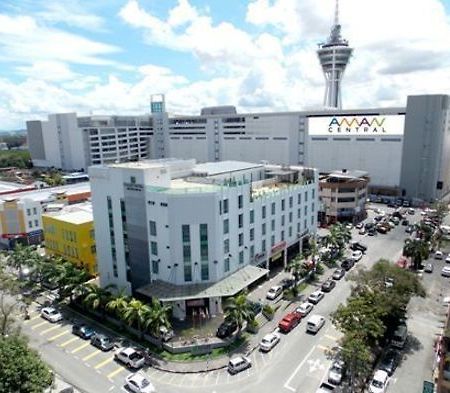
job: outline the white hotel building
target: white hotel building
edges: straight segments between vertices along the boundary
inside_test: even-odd
[[[268,273],[273,264],[285,264],[288,252],[298,251],[304,239],[316,232],[318,201],[318,175],[316,170],[297,166],[283,166],[233,161],[196,164],[195,160],[161,159],[89,167],[100,279],[102,286],[113,284],[132,293],[147,297],[155,296],[164,302],[172,304],[175,317],[182,319],[196,307],[205,307],[211,315],[221,312],[221,298],[234,295]]]
[[[153,99],[151,114],[140,116],[92,116],[78,117],[75,113],[50,115],[48,121],[27,121],[30,152],[35,166],[52,166],[66,170],[86,170],[91,165],[171,157],[182,159],[195,159],[199,162],[217,162],[231,160],[258,162],[265,160],[272,163],[288,165],[301,165],[318,168],[322,173],[341,169],[367,171],[370,178],[369,192],[376,194],[402,196],[411,199],[430,201],[450,193],[450,102],[448,95],[409,96],[405,107],[280,112],[270,113],[237,113],[234,107],[202,108],[200,115],[182,116],[166,113],[163,99]]]

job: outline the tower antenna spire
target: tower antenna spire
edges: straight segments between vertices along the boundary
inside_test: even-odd
[[[335,5],[335,9],[334,24],[335,26],[339,25],[339,0],[336,0]]]

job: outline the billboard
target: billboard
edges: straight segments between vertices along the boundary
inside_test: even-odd
[[[309,117],[308,130],[309,135],[368,135],[372,136],[377,135],[403,135],[404,131],[404,127],[405,115],[361,115],[357,116],[348,115],[344,116]]]

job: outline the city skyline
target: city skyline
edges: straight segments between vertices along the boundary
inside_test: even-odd
[[[156,2],[138,0],[89,2],[6,0],[0,6],[0,87],[3,93],[0,102],[1,129],[25,128],[25,120],[45,118],[48,113],[76,111],[82,114],[132,114],[149,112],[150,94],[165,93],[169,112],[184,114],[198,114],[202,106],[235,104],[240,112],[260,112],[321,108],[325,83],[316,53],[317,44],[326,40],[333,21],[335,0],[312,1],[274,0],[232,1],[228,2],[191,0]],[[350,108],[404,105],[407,94],[448,93],[450,85],[450,53],[446,39],[450,33],[450,5],[443,0],[398,1],[394,3],[347,0],[340,0],[340,19],[345,36],[356,50],[342,83],[344,108]]]

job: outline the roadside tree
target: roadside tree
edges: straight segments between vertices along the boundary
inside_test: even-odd
[[[403,254],[407,257],[411,257],[413,262],[413,266],[416,271],[422,266],[422,261],[428,258],[429,254],[429,246],[428,241],[422,239],[416,238],[418,239],[406,239],[403,249]]]
[[[238,327],[238,336],[240,334],[245,322],[251,322],[255,317],[250,304],[247,300],[247,294],[244,292],[228,299],[226,302],[224,309],[225,315],[225,319],[236,323]]]

